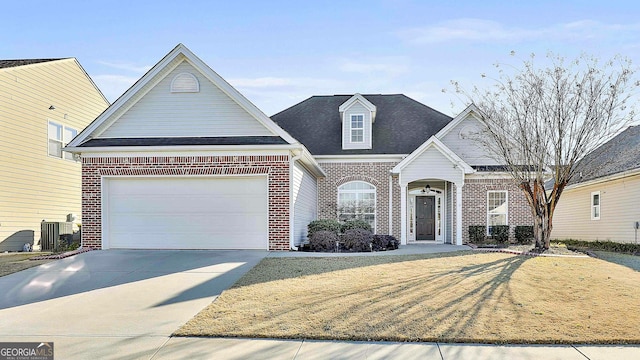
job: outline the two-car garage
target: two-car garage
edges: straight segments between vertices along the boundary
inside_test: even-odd
[[[194,176],[190,177],[174,176],[141,177],[133,176],[104,177],[102,184],[102,224],[103,248],[158,249],[268,249],[268,182],[267,175],[256,176]]]

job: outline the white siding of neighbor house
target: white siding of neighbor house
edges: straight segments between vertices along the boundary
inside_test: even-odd
[[[29,65],[0,69],[0,155],[0,251],[11,251],[22,250],[24,243],[39,242],[41,221],[66,221],[66,214],[73,213],[80,217],[81,205],[81,163],[48,155],[48,120],[81,131],[107,107],[108,103],[74,58]],[[56,108],[49,111],[51,105]]]
[[[553,218],[553,227],[551,235],[553,239],[575,239],[591,241],[599,240],[604,241],[608,240],[616,242],[633,243],[635,238],[634,222],[640,221],[640,174],[624,178],[581,187],[575,189],[565,190],[562,194]],[[600,191],[600,220],[591,220],[591,193]]]
[[[455,167],[453,163],[435,147],[431,146],[416,158],[401,171],[401,183],[406,184],[412,181],[423,179],[441,179],[453,182],[461,183],[463,179],[462,171],[459,167]]]
[[[468,164],[472,166],[477,165],[497,165],[496,161],[490,157],[488,151],[480,146],[471,138],[461,136],[461,134],[478,133],[484,125],[480,122],[471,114],[447,133],[441,140],[443,144],[444,144]]]
[[[293,171],[292,194],[292,198],[294,205],[294,244],[297,246],[306,241],[307,235],[307,225],[317,218],[317,182],[315,177],[307,170],[298,163],[295,163]]]
[[[235,136],[268,136],[275,135],[196,69],[188,61],[184,60],[170,72],[136,103],[99,136],[100,138],[165,137],[212,137]],[[171,92],[171,83],[175,76],[184,72],[192,74],[197,78],[200,86],[199,92]]]
[[[343,149],[370,149],[372,146],[372,122],[371,124],[372,116],[371,111],[369,110],[358,101],[355,101],[344,113],[342,118],[343,124],[342,128],[343,130]],[[364,128],[363,143],[351,143],[351,115],[357,115],[359,114],[363,114]]]

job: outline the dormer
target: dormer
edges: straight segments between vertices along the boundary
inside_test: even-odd
[[[356,94],[341,105],[339,109],[342,121],[342,150],[355,149],[372,149],[372,127],[375,120],[376,112],[376,106],[360,94]]]

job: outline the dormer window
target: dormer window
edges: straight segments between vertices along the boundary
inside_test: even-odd
[[[360,94],[356,94],[339,106],[339,110],[342,123],[342,148],[346,150],[365,149],[372,149],[373,141],[372,135],[376,112],[376,106]]]
[[[364,114],[356,114],[351,116],[351,142],[356,143],[360,143],[364,142]]]

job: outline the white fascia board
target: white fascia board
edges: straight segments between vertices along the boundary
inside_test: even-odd
[[[325,172],[312,155],[304,146],[300,147],[298,152],[301,156],[299,160],[305,168],[311,172],[316,178],[321,177],[327,177]]]
[[[339,111],[342,112],[346,111],[346,110],[350,107],[357,101],[358,101],[370,111],[375,112],[376,110],[376,106],[369,101],[360,94],[356,93],[349,99],[339,106]]]
[[[267,147],[263,145],[176,145],[174,146],[123,146],[101,147],[67,147],[63,148],[64,151],[83,154],[102,153],[154,153],[177,152],[195,152],[218,151],[232,152],[245,151],[290,151],[295,149],[299,149],[299,145],[274,145]]]
[[[133,97],[149,82],[171,62],[180,54],[182,49],[184,49],[184,45],[178,44],[175,48],[166,55],[155,65],[128,89],[109,107],[101,114],[67,145],[70,147],[75,147],[83,143],[90,138],[98,128]]]
[[[467,118],[473,112],[480,114],[480,111],[475,104],[470,104],[459,114],[437,133],[434,136],[441,139],[445,136],[454,128],[460,123]],[[484,125],[484,121],[477,117],[475,118]]]
[[[395,174],[399,174],[406,166],[412,162],[429,148],[434,147],[454,164],[461,166],[462,169],[465,174],[470,174],[475,173],[475,170],[445,145],[434,135],[431,137],[417,149],[404,159],[390,171]]]
[[[636,168],[631,170],[625,171],[599,178],[583,182],[567,186],[564,190],[570,190],[587,186],[594,185],[601,183],[620,179],[631,176],[640,175],[640,168]]]
[[[399,162],[408,155],[405,154],[368,154],[364,155],[319,155],[313,156],[317,161],[323,163],[335,163],[352,162],[356,163],[377,162]]]
[[[160,72],[164,70],[170,63],[180,55],[184,56],[188,62],[201,72],[213,83],[264,126],[274,133],[281,137],[290,144],[298,144],[299,142],[281,128],[253,104],[214,71],[194,54],[185,46],[180,43],[166,55],[151,69],[90,124],[75,138],[67,145],[70,147],[75,147],[82,144],[92,136],[96,130],[107,121],[122,107],[135,96]]]

